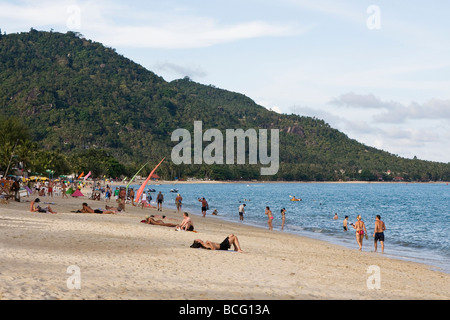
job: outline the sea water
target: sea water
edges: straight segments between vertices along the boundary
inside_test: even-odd
[[[327,241],[357,250],[358,246],[355,239],[355,233],[350,223],[356,223],[356,216],[360,214],[367,227],[369,240],[364,240],[363,251],[374,251],[373,236],[376,215],[380,215],[386,225],[385,238],[385,256],[403,259],[429,264],[442,271],[450,273],[450,186],[445,183],[428,184],[410,183],[238,183],[213,184],[197,183],[199,184],[149,184],[146,189],[153,188],[157,191],[151,194],[155,203],[157,192],[161,191],[165,196],[164,207],[175,208],[175,198],[178,193],[183,197],[183,210],[195,215],[201,216],[201,204],[197,198],[205,197],[209,204],[208,218],[223,219],[260,227],[267,228],[267,217],[264,212],[268,205],[274,214],[273,230],[281,230],[281,209],[286,208],[286,218],[284,232],[296,234]],[[246,203],[244,222],[239,221],[238,208],[242,203]],[[343,218],[349,216],[349,229],[346,233],[343,228]],[[289,201],[294,196],[303,200],[297,202]],[[219,213],[218,217],[210,215],[215,208]],[[339,219],[333,219],[336,212]],[[378,252],[382,248],[378,243]],[[179,190],[171,193],[171,189]]]

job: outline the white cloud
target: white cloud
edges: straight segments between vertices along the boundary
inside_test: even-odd
[[[395,107],[396,103],[394,102],[384,102],[379,99],[372,94],[365,94],[367,95],[360,94],[356,94],[352,92],[341,95],[340,97],[332,99],[330,103],[340,106],[367,109],[375,109],[386,108],[391,109],[389,108]]]
[[[429,120],[439,120],[450,119],[450,100],[433,99],[423,104],[413,102],[408,105],[396,104],[394,105],[384,113],[379,114],[374,116],[374,120],[378,122],[404,122],[410,119]]]
[[[178,77],[183,77],[187,76],[192,79],[205,77],[207,75],[205,71],[198,65],[192,64],[188,66],[184,65],[180,65],[167,61],[163,62],[159,62],[155,64],[154,68],[156,72],[162,71],[174,74]]]
[[[394,101],[383,101],[372,94],[356,94],[352,92],[341,95],[337,98],[332,99],[330,103],[337,106],[360,109],[373,109],[384,110],[384,112],[373,115],[373,120],[377,122],[397,123],[406,121],[409,119],[435,120],[450,119],[450,100],[434,99],[428,101],[424,103],[412,102],[407,105]]]
[[[6,32],[28,31],[30,27],[39,28],[51,27],[58,31],[67,30],[75,13],[68,8],[79,8],[79,30],[75,30],[96,41],[102,42],[109,46],[120,46],[138,48],[162,48],[167,49],[190,48],[200,48],[247,39],[266,37],[280,37],[296,35],[307,32],[310,28],[286,23],[275,23],[258,20],[224,23],[217,19],[206,16],[197,15],[176,9],[161,11],[146,9],[140,11],[136,8],[114,2],[96,1],[80,1],[74,4],[73,1],[44,1],[40,2],[26,1],[20,4],[4,3],[0,12],[0,20],[11,29]]]
[[[264,37],[281,36],[287,36],[302,32],[290,25],[273,24],[262,21],[256,21],[244,22],[231,25],[222,25],[215,20],[203,17],[180,17],[180,18],[161,25],[127,26],[100,26],[96,29],[101,31],[100,38],[109,45],[118,46],[123,46],[139,48],[162,48],[169,49],[192,48],[200,48],[242,40]]]

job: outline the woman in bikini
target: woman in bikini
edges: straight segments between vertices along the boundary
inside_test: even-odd
[[[267,205],[265,212],[265,213],[268,217],[268,223],[267,221],[269,228],[269,230],[272,230],[273,229],[272,222],[274,218],[272,213],[269,207]]]
[[[281,210],[282,225],[281,230],[284,230],[285,220],[286,216],[285,218],[286,209],[284,208],[282,209]]]
[[[358,215],[357,217],[357,221],[353,226],[353,227],[356,231],[356,240],[359,246],[359,251],[362,251],[363,240],[365,232],[367,235],[367,232],[365,224],[361,219],[361,215]]]

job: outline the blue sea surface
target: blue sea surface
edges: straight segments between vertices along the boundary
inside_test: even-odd
[[[386,225],[385,238],[385,256],[410,260],[435,266],[439,270],[450,273],[450,186],[444,183],[430,184],[408,183],[238,183],[214,184],[188,184],[148,185],[146,189],[153,188],[157,191],[152,193],[153,203],[159,190],[165,195],[165,207],[175,208],[175,200],[176,194],[170,190],[176,188],[183,198],[183,210],[195,215],[201,215],[201,204],[197,199],[204,196],[209,204],[208,218],[222,219],[239,222],[238,208],[241,203],[246,203],[244,224],[267,228],[267,217],[264,212],[266,205],[270,207],[275,217],[273,224],[275,230],[281,230],[281,209],[286,207],[286,221],[284,231],[327,241],[358,250],[353,228],[349,225],[349,231],[345,232],[342,225],[345,216],[349,216],[349,223],[356,223],[356,215],[361,214],[369,235],[369,240],[364,240],[363,251],[374,251],[372,238],[376,214],[381,216]],[[289,201],[291,196],[302,198],[300,202]],[[220,216],[210,216],[214,209],[218,210]],[[338,214],[338,220],[333,219],[334,213]]]

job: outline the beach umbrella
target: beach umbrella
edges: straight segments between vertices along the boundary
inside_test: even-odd
[[[84,181],[86,181],[91,175],[91,171],[89,171],[89,173],[84,177]]]

